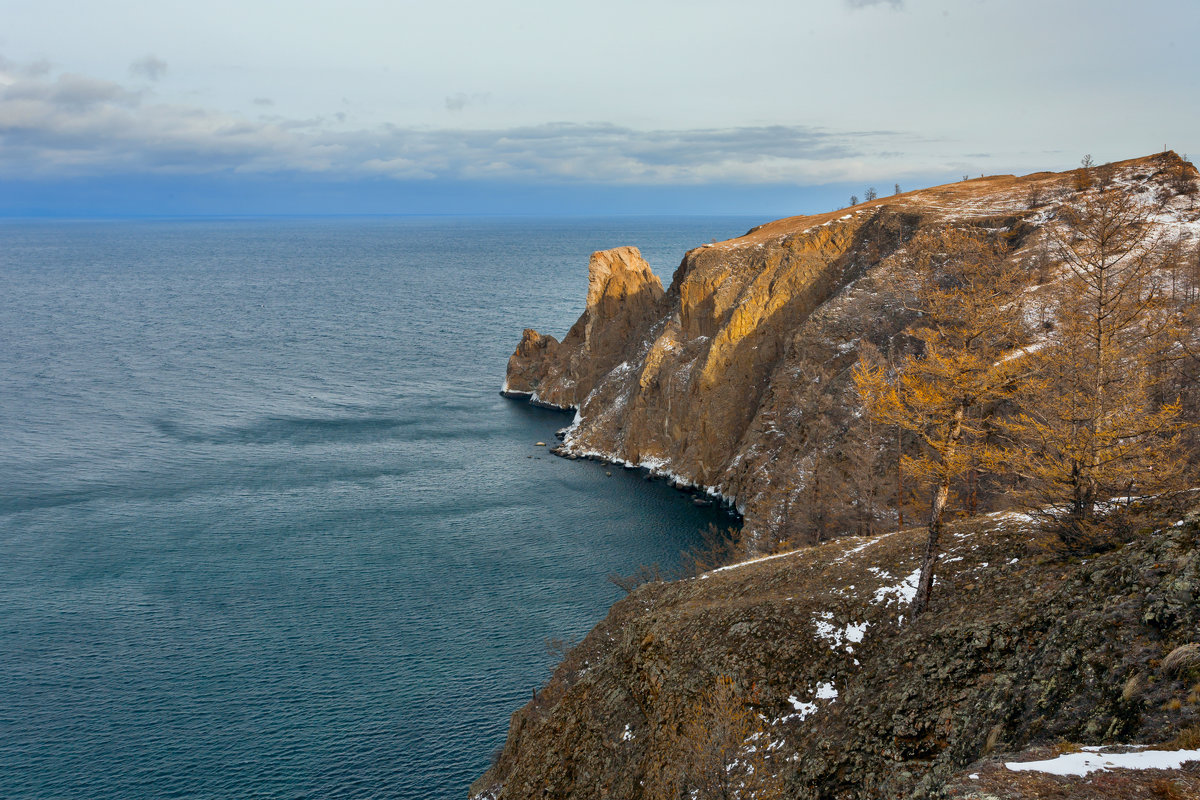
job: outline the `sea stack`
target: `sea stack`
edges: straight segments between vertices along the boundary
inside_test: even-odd
[[[621,247],[593,253],[589,261],[586,309],[561,342],[530,329],[525,330],[521,341],[508,363],[504,394],[510,397],[528,397],[539,404],[562,408],[576,408],[591,392],[599,380],[633,356],[645,330],[659,314],[664,288],[636,247]]]

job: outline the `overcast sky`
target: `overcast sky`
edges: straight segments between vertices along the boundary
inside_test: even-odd
[[[767,211],[806,211],[853,186],[917,186],[968,175],[1070,168],[1087,152],[1100,163],[1170,148],[1200,155],[1200,2],[1193,0],[744,0],[740,2],[621,0],[585,4],[556,0],[401,2],[377,0],[209,0],[202,2],[0,0],[0,212],[80,210],[79,202],[161,203],[166,196],[204,197],[214,213],[228,194],[231,210],[290,211],[304,190],[335,205],[327,210],[430,211],[539,211],[540,205],[596,210]],[[371,199],[366,207],[336,205],[353,196]]]

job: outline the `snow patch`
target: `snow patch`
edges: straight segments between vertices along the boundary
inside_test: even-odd
[[[842,553],[835,563],[842,563],[851,556],[863,551],[870,546],[880,541],[893,535],[894,532],[868,538],[865,542],[848,549]]]
[[[803,720],[818,710],[817,706],[811,702],[800,701],[795,695],[789,695],[788,700],[793,706],[796,712],[795,714],[788,715],[780,720],[787,721],[793,719]]]
[[[1084,752],[1069,753],[1047,760],[1028,762],[1005,762],[1004,766],[1011,771],[1034,771],[1063,776],[1086,776],[1092,772],[1116,769],[1179,769],[1183,763],[1200,760],[1200,750],[1145,750],[1123,753],[1101,753],[1097,748],[1086,748]]]
[[[901,583],[895,585],[882,587],[876,590],[873,597],[873,604],[890,603],[893,599],[902,604],[907,604],[912,602],[916,595],[920,573],[920,568],[918,567],[901,581]]]
[[[852,653],[854,648],[849,645],[861,643],[870,622],[850,623],[843,628],[838,628],[831,624],[828,620],[832,619],[832,613],[824,612],[814,622],[817,637],[828,642],[831,650],[837,651],[844,646],[846,651]]]
[[[711,570],[700,576],[702,579],[716,573],[737,569],[749,565],[772,560],[786,556],[794,555],[798,551],[794,550],[755,558]]]

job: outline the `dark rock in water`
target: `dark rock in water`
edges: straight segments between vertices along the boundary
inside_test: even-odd
[[[708,507],[713,505],[713,501],[710,499],[701,496],[697,496],[692,499],[693,504],[699,507]]]

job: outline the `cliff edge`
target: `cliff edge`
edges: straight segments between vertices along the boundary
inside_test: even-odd
[[[664,288],[636,247],[620,247],[592,253],[588,270],[588,290],[585,310],[561,342],[528,328],[509,362],[503,394],[516,398],[529,397],[533,402],[559,408],[575,408],[590,394],[600,380],[637,353],[637,345],[645,331],[660,314]]]
[[[879,199],[835,212],[772,221],[732,240],[697,247],[685,255],[665,293],[634,247],[594,253],[589,268],[588,306],[562,342],[528,329],[509,362],[505,393],[580,412],[564,438],[564,452],[642,466],[727,498],[744,515],[746,534],[765,553],[783,543],[809,542],[815,522],[807,516],[825,472],[849,472],[848,463],[868,456],[893,463],[898,454],[854,446],[866,436],[849,370],[866,346],[889,352],[913,322],[914,275],[906,261],[906,245],[921,232],[948,226],[971,226],[1004,235],[1013,259],[1035,275],[1061,210],[1094,180],[1120,187],[1154,207],[1157,221],[1173,236],[1200,236],[1200,216],[1191,197],[1178,196],[1179,176],[1194,182],[1196,169],[1168,152],[1084,171],[981,178]],[[879,510],[895,501],[880,497],[876,508],[850,508],[831,534],[870,532],[880,522],[895,523]],[[855,470],[862,480],[884,485],[886,469],[868,464]]]
[[[1042,797],[1195,797],[1149,793],[1152,778],[1189,782],[1198,772],[1149,774],[1139,793],[1100,794],[1084,779],[1018,771],[1011,763],[1122,742],[1173,750],[1200,747],[1200,639],[1200,527],[1193,516],[1102,555],[1082,560],[1054,558],[1030,545],[1029,521],[1006,512],[953,525],[933,606],[915,622],[904,619],[915,586],[921,530],[842,540],[716,570],[688,580],[643,585],[621,601],[566,659],[534,700],[513,715],[508,739],[495,764],[470,790],[477,800],[664,798],[662,775],[710,744],[725,709],[704,707],[705,692],[724,681],[736,687],[760,723],[754,734],[734,737],[744,760],[765,751],[762,769],[779,780],[763,797],[815,798]],[[702,737],[688,736],[690,721],[709,717]]]

